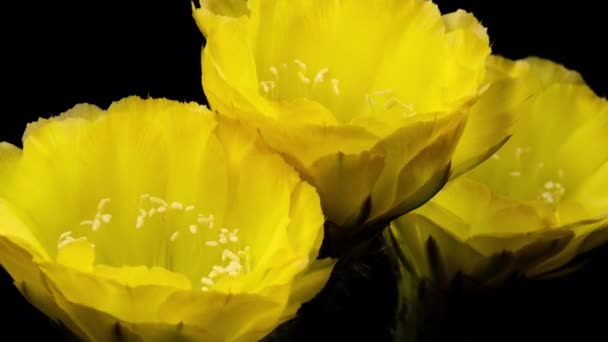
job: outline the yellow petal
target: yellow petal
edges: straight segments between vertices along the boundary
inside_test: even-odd
[[[521,103],[532,95],[531,89],[524,83],[517,80],[505,80],[492,83],[473,106],[469,115],[465,128],[456,148],[452,161],[453,171],[451,178],[455,178],[486,160],[500,148],[512,134],[514,125],[517,119],[516,110]],[[483,145],[485,149],[480,148]]]
[[[114,339],[135,340],[249,341],[260,339],[289,317],[295,307],[321,289],[327,279],[320,276],[295,285],[307,273],[318,253],[323,237],[323,217],[319,197],[313,187],[303,182],[294,169],[258,139],[256,131],[236,120],[220,119],[199,104],[129,97],[114,103],[103,113],[93,106],[79,105],[67,114],[31,125],[26,135],[23,152],[8,144],[0,144],[0,173],[4,182],[0,194],[0,259],[26,297],[44,312],[65,325],[83,339],[104,341]]]
[[[401,128],[377,144],[374,149],[375,154],[385,155],[385,166],[383,172],[372,193],[372,212],[369,218],[378,220],[400,216],[425,202],[439,190],[447,180],[450,162],[454,146],[461,134],[464,124],[465,116],[461,113],[457,115],[438,115],[432,120],[415,122],[408,126]]]

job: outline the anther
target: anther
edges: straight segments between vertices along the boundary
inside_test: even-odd
[[[297,75],[304,84],[310,84],[310,79],[304,75],[302,71],[298,71]]]
[[[322,83],[324,80],[325,75],[329,72],[329,69],[327,68],[323,68],[315,75],[314,80],[315,83]]]
[[[340,93],[339,86],[339,80],[335,79],[333,79],[331,80],[332,86],[332,91],[337,95],[341,94]]]
[[[107,224],[108,223],[111,221],[112,215],[110,214],[102,214],[104,215],[100,215],[101,220],[105,223]]]
[[[211,279],[207,277],[202,277],[201,279],[201,283],[202,283],[208,286],[212,286],[214,285],[214,281]]]
[[[100,230],[99,229],[101,225],[101,221],[97,219],[96,218],[93,222],[92,229],[94,231]]]
[[[275,66],[271,66],[270,65],[269,70],[271,73],[272,74],[276,77],[278,77],[278,70]]]
[[[191,224],[190,226],[189,224],[189,229],[192,234],[196,234],[198,230],[198,226],[195,224]]]
[[[98,205],[98,211],[104,210],[103,209],[108,202],[110,202],[110,198],[105,198],[101,199]]]
[[[170,208],[178,210],[182,210],[184,209],[184,205],[182,203],[178,202],[172,202],[170,206]]]
[[[174,242],[179,236],[179,231],[174,231],[171,236],[170,239],[171,242]]]
[[[305,72],[307,71],[307,67],[306,64],[305,64],[301,61],[299,59],[295,59],[294,62],[294,63],[298,65],[298,67],[304,71]]]

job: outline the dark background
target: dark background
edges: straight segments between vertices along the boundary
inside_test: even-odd
[[[22,1],[20,5],[1,4],[0,16],[0,139],[19,144],[25,124],[38,118],[59,114],[80,102],[90,102],[106,108],[112,101],[131,94],[201,102],[205,101],[200,83],[200,48],[204,40],[192,21],[189,1],[169,0],[161,2],[132,0],[70,3],[58,0],[38,3]],[[597,252],[590,265],[579,273],[557,281],[516,282],[502,289],[458,301],[448,316],[450,324],[442,325],[433,340],[482,341],[537,338],[582,341],[607,340],[608,281],[605,276],[608,250]],[[446,1],[437,1],[444,12],[462,8],[474,12],[488,29],[493,43],[493,52],[511,58],[519,58],[534,55],[552,59],[578,71],[599,95],[608,95],[608,52],[605,45],[608,28],[603,21],[606,14],[601,8],[601,1],[552,2],[548,5],[540,1]],[[368,340],[388,340],[395,294],[389,266],[380,252],[340,268],[320,298],[305,308],[305,314],[299,323],[290,325],[295,333],[276,334],[286,340],[304,340],[331,336],[335,339]],[[57,331],[17,293],[6,274],[0,275],[0,340],[9,340],[13,333],[23,339],[45,336],[50,339],[59,336]]]

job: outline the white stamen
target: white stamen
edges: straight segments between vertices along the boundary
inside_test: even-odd
[[[136,229],[141,229],[143,227],[144,223],[144,216],[138,216],[137,219],[136,225]]]
[[[160,206],[157,208],[157,212],[162,213],[166,211],[167,207],[165,206]]]
[[[179,235],[179,231],[175,231],[175,233],[174,231],[170,238],[170,241],[173,242],[177,239]]]
[[[104,198],[102,199],[101,199],[97,207],[99,212],[103,210],[103,209],[108,202],[110,202],[110,198]]]
[[[63,233],[59,236],[59,240],[61,240],[72,234],[72,231],[67,231]]]
[[[195,206],[193,205],[187,205],[189,206],[185,207],[185,211],[187,212],[191,211],[195,209]]]
[[[295,59],[294,61],[295,65],[296,63],[300,69],[303,69],[301,70],[305,72],[307,71],[307,67],[306,64],[305,64],[301,61],[299,59]]]
[[[189,229],[192,234],[196,234],[198,230],[198,226],[195,224],[191,224],[189,227]]]
[[[513,171],[508,174],[513,177],[517,177],[521,176],[521,172],[517,171]]]
[[[496,160],[500,160],[501,159],[499,155],[496,153],[492,155],[491,158]]]
[[[238,256],[228,249],[225,249],[223,252],[222,257],[222,261],[226,261],[224,260],[229,259],[231,260],[229,261],[240,262],[240,258]]]
[[[340,93],[339,86],[339,80],[335,79],[333,79],[331,80],[332,86],[332,91],[337,95],[341,94]]]
[[[75,241],[75,239],[70,236],[66,237],[57,244],[57,248],[60,249]]]
[[[156,208],[151,208],[148,213],[148,216],[151,217],[156,213]]]
[[[143,209],[138,210],[140,211],[140,215],[138,215],[145,218],[147,216],[147,212]]]
[[[229,235],[229,239],[230,241],[235,243],[238,242],[238,236],[234,235],[236,234],[230,233]]]
[[[151,197],[150,196],[149,194],[143,194],[140,196],[140,200],[142,200],[142,201],[147,199]]]
[[[270,65],[269,70],[271,73],[272,74],[276,77],[278,77],[278,70],[275,66],[271,66]]]
[[[548,192],[543,192],[542,195],[543,200],[547,202],[548,203],[554,203],[554,197],[552,193]]]
[[[368,95],[370,94],[365,94],[365,97],[366,101],[370,106],[374,107],[378,104],[371,98],[372,97]]]
[[[554,183],[551,181],[549,181],[544,184],[544,188],[548,189],[549,190],[553,188],[554,187]]]
[[[184,209],[184,205],[182,203],[178,202],[172,202],[170,206],[170,208],[178,210],[182,210]]]
[[[213,271],[214,271],[220,274],[222,274],[226,272],[224,268],[220,266],[215,265],[212,267]]]
[[[92,220],[85,220],[81,222],[80,221],[80,225],[93,225],[94,223],[94,221]]]
[[[374,91],[373,94],[378,96],[379,95],[389,95],[393,93],[393,90],[391,89],[384,89],[386,90],[382,90]]]
[[[216,241],[208,241],[207,240],[206,245],[212,247],[218,246],[218,242]]]
[[[108,223],[111,221],[112,215],[110,214],[102,214],[104,215],[100,215],[101,220],[105,223],[107,224]]]
[[[310,79],[304,75],[302,71],[298,71],[297,75],[304,84],[310,84]]]
[[[235,277],[239,275],[242,271],[242,267],[238,261],[231,261],[227,267],[226,266],[226,271],[230,277]]]
[[[215,226],[214,222],[212,220],[210,223],[209,221],[208,227],[209,229],[213,229]]]
[[[226,244],[228,240],[227,239],[225,235],[221,234],[219,238],[219,243],[222,244]]]
[[[201,291],[206,292],[210,289],[209,288],[204,286],[202,288],[201,286]]]
[[[329,71],[329,69],[327,68],[323,68],[315,75],[314,80],[315,83],[320,83],[324,81],[325,74],[326,75]]]
[[[95,219],[92,226],[92,230],[95,231],[99,230],[99,229],[101,226],[101,221],[97,219]]]
[[[228,233],[229,230],[226,228],[221,228],[220,231],[222,233]]]
[[[156,204],[158,204],[166,207],[167,206],[168,206],[167,202],[157,197],[150,197],[150,201]]]
[[[201,283],[202,283],[208,286],[212,286],[214,285],[214,281],[211,279],[207,277],[202,277],[201,279]]]
[[[265,83],[267,82],[262,81],[261,80],[260,85],[262,88],[264,94],[267,95],[269,92],[269,88],[267,84]]]

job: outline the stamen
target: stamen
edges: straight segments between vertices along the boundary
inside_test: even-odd
[[[297,64],[300,69],[305,72],[307,71],[307,67],[305,63],[304,63],[298,59],[296,59],[295,58],[294,63]]]
[[[315,83],[322,83],[324,80],[325,75],[329,72],[329,69],[327,68],[323,68],[315,75],[314,80]]]
[[[153,203],[161,205],[166,207],[167,206],[168,206],[167,202],[157,197],[150,197],[150,201]]]
[[[170,241],[173,242],[178,238],[180,233],[178,232],[180,231],[174,231],[170,238]]]
[[[513,177],[517,177],[521,176],[521,172],[517,171],[513,171],[508,174]]]
[[[110,214],[102,214],[104,215],[100,215],[101,220],[105,223],[109,223],[112,217],[112,215]]]
[[[191,211],[195,209],[195,206],[193,205],[188,205],[185,209],[186,213],[187,212]]]
[[[138,216],[137,219],[136,225],[136,229],[141,229],[143,227],[144,223],[144,216]]]
[[[214,281],[211,279],[207,277],[202,277],[201,279],[201,283],[202,283],[208,286],[212,286],[214,285]]]
[[[377,96],[384,95],[389,95],[393,93],[393,90],[391,89],[384,89],[386,90],[382,90],[374,91],[373,94]]]
[[[377,104],[371,97],[370,95],[366,93],[365,96],[366,102],[371,105],[369,106],[375,107]]]
[[[182,203],[178,202],[172,202],[170,206],[170,208],[178,210],[182,210],[184,209],[184,205]]]
[[[191,224],[190,226],[189,224],[189,229],[192,234],[196,234],[198,230],[198,226],[195,224]]]
[[[92,230],[94,231],[98,231],[101,225],[101,221],[97,219],[95,219],[92,226]]]
[[[105,198],[101,199],[97,207],[98,208],[98,212],[101,212],[105,206],[106,204],[110,202],[110,198]]]
[[[276,77],[278,77],[278,70],[275,66],[271,66],[270,65],[269,70],[271,73],[272,74]]]
[[[218,246],[218,242],[217,241],[213,241],[213,240],[211,241],[207,241],[206,244],[207,246],[212,247]]]
[[[157,208],[157,212],[162,213],[166,211],[167,207],[165,206],[160,206]]]
[[[340,93],[339,86],[339,80],[335,79],[333,79],[331,80],[332,86],[332,91],[337,95],[341,94]]]
[[[298,71],[297,75],[304,84],[310,84],[310,79],[304,75],[302,71]]]

